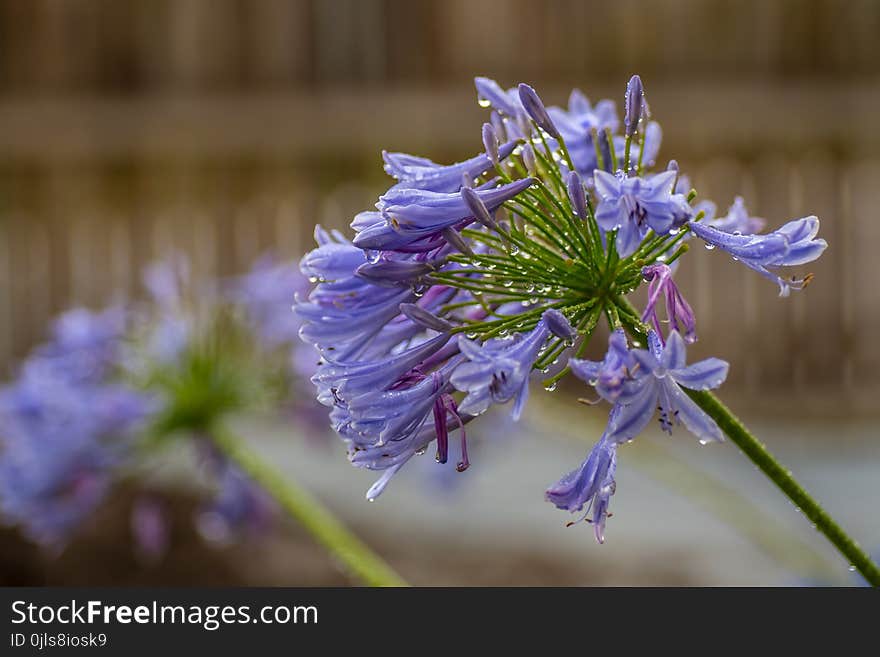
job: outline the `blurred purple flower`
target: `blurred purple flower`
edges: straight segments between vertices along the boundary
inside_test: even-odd
[[[265,531],[275,519],[278,511],[276,502],[267,492],[209,444],[207,448],[208,462],[217,486],[217,491],[210,502],[206,504],[197,512],[196,525],[199,532],[207,541],[221,545],[226,544],[242,533],[252,533]]]
[[[232,300],[243,307],[250,324],[266,347],[272,349],[286,345],[295,345],[299,343],[298,334],[301,322],[292,309],[296,295],[304,293],[309,289],[309,283],[295,262],[283,262],[270,255],[265,255],[256,262],[249,272],[236,280],[231,291]]]
[[[167,510],[162,502],[153,495],[141,495],[136,500],[132,509],[130,521],[136,552],[147,561],[154,562],[159,561],[167,552],[170,542],[170,521]]]
[[[728,211],[726,216],[715,218],[713,210],[712,216],[707,212],[706,217],[702,222],[723,232],[746,235],[759,233],[765,226],[765,220],[759,217],[754,217],[749,214],[742,197],[737,196]],[[702,209],[699,205],[694,208],[697,212]],[[714,210],[714,204],[704,201],[712,206]]]
[[[30,538],[48,547],[60,548],[79,523],[92,513],[103,498],[114,475],[114,469],[128,457],[135,431],[155,409],[151,398],[120,385],[74,382],[53,376],[42,368],[26,368],[20,380],[0,390],[0,511],[7,522],[18,524]]]

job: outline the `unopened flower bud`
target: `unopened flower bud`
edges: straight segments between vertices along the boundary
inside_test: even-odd
[[[571,325],[565,315],[555,309],[549,309],[544,312],[542,317],[551,333],[564,340],[572,340],[577,336],[577,332]]]
[[[586,198],[583,183],[579,175],[576,171],[571,171],[566,178],[566,183],[568,195],[573,208],[577,216],[585,221],[587,217],[587,211]]]
[[[473,255],[473,251],[465,240],[455,228],[449,227],[444,229],[441,233],[443,237],[453,248],[466,255]]]
[[[426,328],[442,332],[446,332],[453,328],[452,324],[444,319],[440,318],[421,307],[412,303],[402,303],[399,307],[402,314],[415,323]]]
[[[364,263],[355,270],[357,276],[374,284],[387,287],[407,286],[434,270],[433,264],[426,262],[417,262],[382,260],[375,263]]]
[[[537,176],[537,164],[534,152],[530,144],[524,144],[522,148],[522,155],[523,163],[530,176]]]
[[[490,116],[490,121],[495,131],[496,137],[499,141],[506,140],[508,137],[504,122],[501,116],[498,112],[493,111]]]
[[[561,139],[561,135],[550,117],[542,101],[533,88],[525,83],[522,83],[518,86],[520,99],[524,108],[533,121],[543,130],[556,139]]]
[[[647,113],[647,109],[644,97],[644,90],[641,79],[638,75],[633,75],[627,85],[625,97],[625,135],[630,138],[637,130],[639,122]]]
[[[497,166],[499,162],[499,141],[495,129],[491,123],[484,123],[482,127],[482,139],[485,151],[490,160]]]
[[[474,190],[470,188],[462,188],[461,195],[475,219],[480,223],[492,230],[497,230],[497,225],[487,208],[484,202]]]

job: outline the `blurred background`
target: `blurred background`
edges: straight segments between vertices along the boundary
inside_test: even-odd
[[[314,223],[343,228],[388,186],[379,158],[382,148],[417,153],[441,162],[462,160],[480,150],[479,128],[486,115],[475,103],[474,75],[489,75],[506,86],[528,80],[548,103],[563,104],[574,85],[591,97],[620,100],[630,74],[641,74],[654,116],[665,129],[661,159],[675,157],[701,195],[725,210],[737,193],[772,227],[806,214],[818,214],[829,249],[811,268],[816,278],[807,290],[779,300],[774,286],[719,254],[695,249],[680,270],[678,281],[697,312],[700,336],[693,358],[716,355],[733,363],[722,395],[866,546],[880,548],[880,446],[877,439],[880,384],[880,295],[875,284],[880,202],[880,3],[870,0],[677,0],[659,1],[495,0],[0,0],[0,366],[5,375],[44,336],[49,318],[74,304],[97,306],[138,295],[143,265],[176,250],[188,254],[199,277],[241,273],[265,250],[293,259],[310,247]],[[301,439],[302,427],[241,419],[262,450],[319,495],[415,584],[786,584],[817,580],[846,584],[851,575],[809,526],[730,445],[701,449],[686,436],[650,437],[623,450],[607,544],[598,547],[584,526],[564,529],[565,517],[541,499],[544,487],[578,464],[601,428],[601,412],[568,403],[578,388],[538,396],[520,427],[497,421],[497,435],[485,435],[473,468],[451,484],[412,466],[374,506],[362,500],[371,476],[351,468],[332,439],[319,448]],[[145,567],[130,555],[121,493],[61,556],[39,555],[11,530],[0,537],[0,580],[9,583],[194,583],[343,584],[349,580],[290,522],[254,543],[208,551],[183,524],[163,562]],[[186,517],[190,493],[181,489],[174,509]]]

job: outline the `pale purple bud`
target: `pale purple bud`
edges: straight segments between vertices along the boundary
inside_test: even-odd
[[[166,510],[159,501],[151,497],[141,497],[134,504],[131,514],[131,528],[139,555],[150,561],[157,561],[164,555],[168,548],[170,541],[170,528]]]
[[[503,140],[507,138],[507,132],[504,123],[504,121],[498,112],[493,111],[490,116],[490,120],[494,129],[496,136],[499,140]]]
[[[473,188],[473,178],[466,172],[462,172],[461,187],[464,188]]]
[[[489,212],[484,202],[474,190],[469,188],[462,188],[461,195],[472,214],[477,221],[492,230],[497,230],[497,225],[494,219]]]
[[[586,198],[583,183],[579,175],[576,171],[572,171],[567,175],[566,184],[569,198],[575,212],[579,218],[586,220],[588,215],[587,212]]]
[[[550,117],[542,101],[533,88],[525,83],[521,83],[518,88],[520,99],[524,108],[528,114],[535,122],[539,127],[556,139],[561,139],[561,135]]]
[[[374,263],[364,263],[354,271],[357,276],[374,284],[386,287],[393,287],[409,285],[434,270],[434,266],[427,262],[396,261],[387,260]]]
[[[667,166],[667,171],[674,171],[676,175],[675,182],[674,190],[677,188],[680,177],[680,169],[677,160],[671,159]]]
[[[523,163],[526,168],[529,175],[533,177],[537,175],[537,164],[534,152],[530,144],[524,144],[522,148],[522,155]]]
[[[499,151],[498,153],[499,141],[494,128],[491,123],[484,123],[482,127],[482,140],[487,155],[493,164],[497,165],[499,162]]]
[[[600,153],[602,157],[603,170],[613,174],[613,160],[607,133],[604,131],[597,133],[598,144]]]
[[[521,110],[516,114],[514,123],[523,139],[532,133],[532,124],[528,115],[525,110]],[[511,133],[509,129],[507,133]]]
[[[555,309],[548,309],[543,313],[542,318],[551,332],[558,337],[564,340],[572,340],[577,336],[577,332],[572,326],[564,314]]]
[[[633,75],[627,85],[625,97],[625,133],[627,137],[631,137],[637,130],[639,121],[647,114],[647,110],[644,95],[644,90],[641,79],[638,75]]]
[[[657,311],[657,307],[661,299],[665,301],[667,317],[672,329],[682,334],[686,342],[691,343],[696,340],[695,321],[695,316],[691,308],[675,284],[672,277],[672,270],[668,265],[661,263],[656,263],[642,268],[642,274],[645,281],[649,282],[648,297],[648,302],[642,317],[642,322],[650,322],[656,332],[661,335],[661,325]]]
[[[452,226],[444,229],[441,233],[443,237],[453,248],[466,255],[473,255],[473,251],[463,237]]]
[[[420,326],[440,332],[446,332],[452,329],[453,325],[446,320],[436,316],[418,305],[411,303],[402,303],[399,307],[403,315]]]

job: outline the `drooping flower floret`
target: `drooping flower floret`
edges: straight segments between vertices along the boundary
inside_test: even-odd
[[[671,329],[682,334],[686,342],[692,343],[696,340],[695,321],[694,313],[674,282],[672,269],[668,265],[661,263],[656,263],[643,268],[642,273],[645,281],[649,283],[647,304],[641,319],[652,326],[657,334],[661,336],[661,324],[658,314],[657,307],[660,300],[664,299],[668,321]]]
[[[593,516],[590,521],[594,526],[595,535],[598,543],[604,543],[605,538],[604,533],[610,500],[616,489],[615,475],[618,443],[614,440],[613,435],[606,430],[580,466],[563,477],[556,483],[545,491],[545,498],[558,508],[573,513],[581,512],[581,517],[568,525],[585,520],[592,510]],[[615,418],[613,413],[611,421]]]

